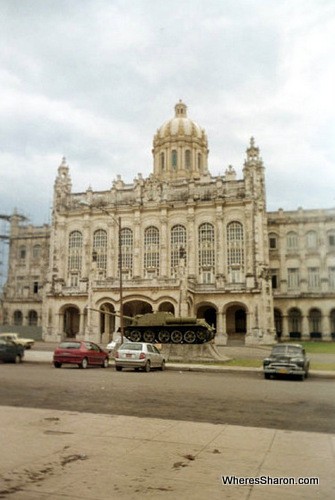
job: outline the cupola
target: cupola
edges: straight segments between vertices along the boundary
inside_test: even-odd
[[[175,106],[175,117],[167,121],[157,130],[153,140],[154,176],[162,180],[187,179],[195,179],[208,172],[208,145],[206,133],[196,122],[187,117],[187,106],[180,100]]]

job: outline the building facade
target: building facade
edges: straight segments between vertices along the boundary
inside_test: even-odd
[[[247,148],[242,178],[238,180],[233,167],[228,167],[224,175],[212,176],[208,168],[208,143],[205,131],[187,116],[187,106],[181,101],[175,105],[175,115],[158,129],[153,140],[153,173],[147,178],[138,175],[131,184],[125,183],[119,175],[107,191],[73,193],[69,167],[64,159],[59,167],[55,182],[51,227],[46,227],[39,273],[30,258],[26,258],[26,278],[35,299],[38,320],[45,340],[56,341],[67,337],[88,338],[105,344],[118,327],[122,292],[123,315],[130,317],[148,312],[171,311],[177,316],[184,315],[204,318],[216,327],[216,343],[225,344],[231,339],[239,336],[246,344],[273,343],[276,334],[282,337],[331,339],[335,331],[335,211],[329,210],[267,213],[263,162],[253,138]],[[13,217],[12,225],[8,280],[4,292],[4,316],[10,325],[20,310],[26,322],[29,317],[29,308],[18,285],[17,262],[20,258],[21,240],[15,236],[16,232],[33,234],[33,228],[18,224]],[[43,288],[34,294],[34,276],[43,282]],[[32,238],[28,254],[32,254],[35,243]],[[41,228],[35,228],[36,236],[41,233]]]

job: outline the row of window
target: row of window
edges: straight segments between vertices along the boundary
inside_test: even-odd
[[[187,149],[184,153],[184,168],[188,170],[192,170],[192,154],[191,150]],[[178,152],[175,148],[171,152],[171,166],[173,170],[178,170]],[[162,172],[166,169],[166,156],[164,152],[160,152],[160,168]],[[202,167],[202,154],[197,152],[197,169],[200,171]]]
[[[30,326],[36,326],[38,323],[38,315],[36,311],[31,309],[28,313],[27,318],[29,327]],[[13,324],[17,326],[19,326],[23,325],[23,316],[22,311],[19,310],[15,310],[13,316]]]
[[[321,288],[320,267],[307,267],[307,285],[309,290],[320,290]],[[300,268],[287,268],[287,290],[299,290],[301,283]],[[332,266],[327,268],[328,276],[328,286],[329,290],[335,290],[335,267]],[[279,287],[279,269],[272,269],[271,272],[272,284],[272,288],[275,289]]]
[[[303,316],[299,308],[292,308],[288,314],[288,327],[289,333],[301,333],[302,329],[302,320]],[[320,310],[316,308],[312,308],[308,313],[309,329],[310,333],[322,333],[322,314]],[[282,314],[280,310],[275,309],[274,316],[275,326],[277,333],[281,334],[282,330],[282,325],[283,319]],[[335,333],[335,309],[331,310],[329,317],[331,333]]]
[[[35,259],[39,259],[41,255],[42,251],[42,249],[41,245],[34,245],[32,249],[32,258]],[[18,250],[18,256],[19,260],[25,260],[27,255],[27,251],[26,246],[22,245],[21,245]]]
[[[16,294],[19,296],[24,294],[24,290],[29,290],[27,291],[34,293],[32,294],[36,294],[39,292],[40,288],[40,283],[38,280],[38,276],[31,277],[29,281],[25,276],[17,276],[16,279]]]
[[[215,265],[215,233],[214,226],[209,223],[203,223],[198,230],[198,264],[199,272],[210,278],[214,275]],[[229,272],[237,279],[237,273],[240,273],[244,265],[244,233],[242,224],[238,222],[232,222],[227,225],[226,239],[227,243],[227,261]],[[156,227],[150,226],[144,231],[143,242],[143,262],[145,275],[158,275],[160,267],[160,233]],[[171,276],[175,276],[181,260],[187,261],[187,231],[183,225],[176,225],[170,230],[170,268]],[[81,270],[82,262],[83,238],[81,231],[74,231],[69,235],[68,254],[68,271]],[[120,234],[120,241],[122,265],[122,269],[132,275],[133,267],[133,248],[134,240],[133,231],[128,228],[122,228]],[[107,234],[106,230],[98,229],[93,236],[93,259],[96,263],[98,268],[103,270],[107,269]]]
[[[320,243],[318,233],[312,230],[307,232],[305,236],[305,245],[307,249],[311,250],[319,248]],[[286,247],[288,251],[298,250],[300,237],[299,237],[298,233],[292,231],[286,234]],[[272,251],[279,248],[279,239],[278,235],[274,233],[269,233],[269,247]],[[335,249],[335,231],[331,230],[326,234],[327,239],[327,243],[329,248]]]

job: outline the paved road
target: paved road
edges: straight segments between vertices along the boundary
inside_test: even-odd
[[[264,380],[260,373],[244,374],[222,373],[193,373],[181,371],[152,372],[147,373],[128,371],[119,373],[112,369],[91,368],[87,370],[81,370],[76,367],[67,367],[57,370],[47,364],[28,363],[20,365],[0,365],[0,400],[2,405],[42,408],[94,413],[147,417],[260,427],[333,433],[334,429],[335,409],[335,385],[333,380],[310,378],[303,382],[292,380]]]

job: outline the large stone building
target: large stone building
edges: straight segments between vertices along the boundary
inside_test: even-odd
[[[59,168],[54,187],[52,224],[42,228],[23,225],[14,214],[11,223],[9,270],[3,305],[4,322],[15,326],[28,325],[35,321],[40,326],[44,340],[59,340],[66,337],[88,338],[100,342],[107,342],[119,325],[120,299],[123,304],[123,314],[129,316],[154,311],[170,311],[177,315],[192,315],[204,318],[216,327],[216,342],[224,344],[237,335],[248,344],[273,342],[275,336],[304,338],[320,337],[328,341],[335,337],[335,210],[307,210],[267,212],[263,161],[252,138],[246,152],[242,179],[237,179],[234,169],[229,166],[223,176],[211,176],[208,167],[208,145],[205,131],[187,116],[186,104],[179,102],[175,107],[175,116],[158,128],[153,141],[153,173],[146,179],[140,175],[129,185],[118,176],[109,190],[96,192],[73,193],[69,168],[64,158]],[[120,269],[122,280],[122,297],[120,297]]]

